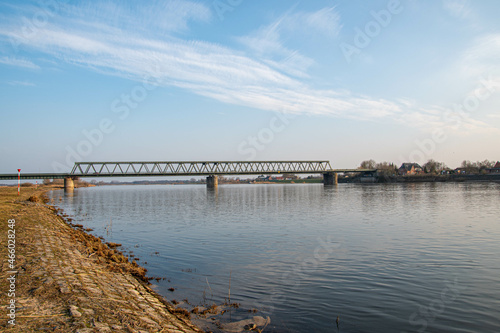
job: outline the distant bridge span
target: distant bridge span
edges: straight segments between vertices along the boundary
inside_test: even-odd
[[[207,187],[216,187],[218,182],[217,176],[224,175],[250,175],[290,173],[295,174],[324,174],[324,185],[332,185],[337,183],[337,174],[350,172],[375,173],[376,169],[332,169],[329,161],[193,161],[189,162],[185,161],[141,162],[76,162],[70,173],[21,173],[21,179],[65,179],[65,187],[70,189],[73,185],[73,180],[82,177],[140,177],[163,176],[207,176]],[[0,174],[0,179],[17,179],[19,174]]]
[[[76,162],[70,174],[80,176],[148,176],[196,176],[223,175],[268,174],[291,173],[322,173],[332,170],[329,161],[219,161],[198,161],[194,162]]]

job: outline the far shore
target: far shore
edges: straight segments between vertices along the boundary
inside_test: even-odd
[[[380,175],[373,177],[365,177],[358,175],[352,177],[341,175],[338,178],[338,183],[367,183],[376,184],[399,183],[426,183],[449,182],[500,182],[500,173],[495,174],[449,174],[445,175],[435,174],[397,175]],[[179,180],[167,180],[149,181],[145,180],[129,182],[122,182],[116,181],[112,182],[90,183],[81,178],[80,184],[75,184],[75,188],[102,186],[139,185],[205,185],[205,181]],[[254,185],[265,184],[322,184],[323,178],[300,178],[296,179],[255,181],[219,180],[219,185],[227,185],[250,184]],[[23,182],[21,188],[25,187],[48,186],[46,185],[36,185],[30,182]],[[63,184],[52,184],[50,189],[64,189]],[[11,187],[17,187],[17,184],[0,184],[0,186]]]
[[[423,174],[419,175],[395,176],[382,176],[384,175],[378,177],[377,183],[404,183],[427,182],[478,182],[493,181],[497,182],[500,181],[500,174],[450,174],[446,175],[430,174]]]

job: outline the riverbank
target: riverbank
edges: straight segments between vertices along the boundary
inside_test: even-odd
[[[152,290],[145,279],[145,270],[134,263],[130,263],[120,252],[91,235],[87,234],[76,225],[72,227],[57,209],[44,203],[44,193],[53,188],[43,186],[36,188],[22,188],[21,195],[17,197],[17,188],[0,187],[0,226],[2,269],[0,280],[0,292],[9,298],[3,298],[0,330],[11,332],[51,331],[62,332],[203,332],[191,323],[182,309],[177,309]],[[15,311],[6,307],[7,303],[15,304]]]
[[[436,182],[486,182],[490,181],[495,182],[500,182],[500,174],[486,174],[482,175],[468,174],[441,175],[429,174],[399,176],[382,175],[372,177],[364,177],[360,175],[353,177],[339,177],[338,182],[341,183],[413,183]]]

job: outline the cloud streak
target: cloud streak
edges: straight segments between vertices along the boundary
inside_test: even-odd
[[[12,81],[8,82],[9,85],[16,86],[35,86],[35,84],[31,82],[27,81]]]
[[[91,32],[64,31],[55,27],[48,27],[39,32],[39,36],[31,42],[30,46],[37,50],[75,64],[97,68],[139,81],[146,75],[151,75],[164,86],[175,86],[191,90],[198,94],[236,105],[243,105],[271,111],[285,110],[291,113],[302,113],[320,115],[329,115],[359,119],[368,119],[386,117],[402,111],[397,103],[384,100],[373,100],[368,97],[351,95],[328,90],[314,89],[272,67],[272,62],[267,63],[250,58],[241,53],[222,46],[200,41],[185,41],[171,37],[168,42],[128,37],[125,33],[121,35]]]
[[[451,15],[460,18],[467,18],[471,13],[471,11],[468,0],[443,0],[443,8]]]
[[[86,25],[97,28],[108,28],[112,27],[125,30],[137,31],[150,34],[155,32],[159,35],[164,33],[181,32],[187,31],[189,22],[210,22],[212,18],[212,14],[210,8],[198,2],[185,0],[171,0],[167,1],[153,0],[145,2],[141,1],[114,2],[109,1],[91,1],[72,6],[68,5],[61,8],[62,16],[71,18],[73,22],[78,19],[79,24]],[[93,18],[93,21],[88,21],[89,16]]]
[[[12,66],[21,67],[31,69],[40,69],[40,67],[32,62],[24,59],[21,59],[9,57],[0,57],[0,64],[2,64]]]
[[[500,74],[500,65],[498,61],[498,56],[500,53],[500,34],[488,34],[477,38],[473,44],[459,57],[458,64],[459,67],[464,74],[473,77],[478,77],[487,73],[493,73]]]
[[[299,25],[305,24],[332,37],[336,35],[341,27],[338,15],[332,7],[315,12],[301,15],[299,20],[297,14],[287,14],[272,24],[241,40],[261,56],[253,57],[243,51],[203,41],[182,39],[170,32],[185,30],[189,21],[208,22],[212,17],[205,6],[181,0],[169,2],[178,7],[167,9],[179,16],[178,21],[171,23],[152,22],[153,29],[148,28],[147,19],[152,12],[166,10],[158,4],[140,10],[132,22],[140,22],[137,29],[130,29],[131,9],[119,7],[110,3],[80,7],[65,7],[63,16],[58,17],[37,31],[36,37],[27,41],[26,45],[34,51],[49,55],[66,62],[139,81],[146,76],[154,77],[159,85],[180,87],[201,95],[226,103],[273,111],[297,114],[323,115],[360,120],[390,120],[417,127],[440,126],[438,118],[406,103],[357,95],[349,92],[314,88],[299,79],[308,76],[307,71],[313,60],[283,46],[280,36],[282,29],[294,30]],[[9,26],[0,26],[0,36],[9,39],[18,36],[22,27],[11,22]],[[39,68],[29,61],[5,57],[0,59],[0,63],[30,68]],[[108,23],[107,17],[121,17],[120,22]],[[84,21],[84,17],[92,17],[92,12],[99,18],[94,21]],[[163,33],[152,31],[158,27]]]

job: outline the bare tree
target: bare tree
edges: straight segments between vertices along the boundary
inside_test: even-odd
[[[486,160],[482,161],[472,162],[468,160],[464,160],[461,164],[461,168],[466,169],[464,170],[468,173],[475,173],[486,172],[485,169],[491,168],[495,166],[495,161],[490,161],[486,159]]]
[[[388,176],[395,175],[397,172],[397,168],[393,163],[387,162],[380,162],[375,165],[375,167],[378,171],[379,174],[387,175]]]
[[[428,173],[438,173],[446,169],[447,169],[447,167],[444,163],[436,161],[432,159],[429,159],[423,166],[425,172]]]
[[[376,162],[372,159],[370,160],[366,160],[362,162],[361,163],[359,169],[375,169],[376,167]]]
[[[485,160],[481,162],[477,162],[480,169],[489,168],[493,168],[496,162],[494,161],[490,161],[486,159]]]
[[[478,173],[479,171],[479,166],[477,162],[472,162],[468,160],[464,160],[461,165],[461,168],[465,169],[466,173]]]

